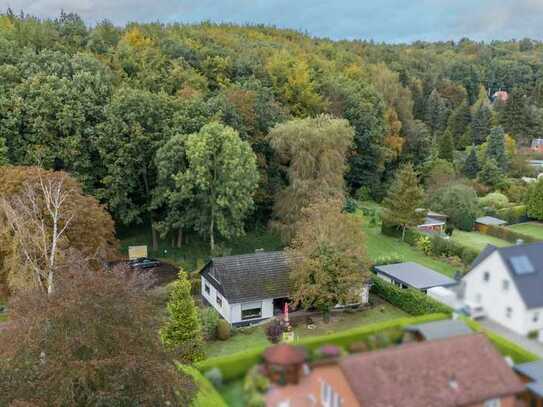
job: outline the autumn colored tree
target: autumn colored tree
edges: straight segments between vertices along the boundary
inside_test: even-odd
[[[94,198],[84,194],[78,182],[64,172],[50,172],[34,167],[24,167],[6,166],[0,168],[0,252],[0,266],[3,277],[12,288],[34,286],[51,293],[54,287],[55,274],[75,252],[90,262],[91,266],[97,268],[106,260],[117,254],[117,241],[115,235],[114,224],[109,214]]]
[[[406,164],[397,171],[395,178],[383,203],[384,210],[383,215],[386,222],[401,226],[402,230],[402,240],[404,240],[406,228],[410,226],[415,226],[421,223],[425,216],[424,212],[419,210],[422,206],[424,196],[422,188],[420,187],[416,172],[411,164]]]
[[[53,295],[47,296],[34,288],[17,292],[10,300],[10,328],[0,333],[0,375],[4,378],[0,383],[0,405],[79,406],[103,405],[114,406],[145,406],[188,405],[194,393],[194,385],[187,376],[177,371],[170,357],[164,353],[154,326],[157,313],[153,300],[145,289],[148,283],[137,275],[130,275],[121,270],[96,272],[74,263],[71,269],[59,278]]]
[[[370,279],[369,263],[364,244],[365,238],[363,233],[361,220],[352,215],[342,212],[342,202],[335,200],[318,200],[302,210],[302,218],[298,224],[295,236],[287,250],[291,271],[290,276],[292,289],[291,297],[295,305],[300,305],[307,309],[313,307],[321,311],[326,318],[333,307],[338,304],[359,303],[363,284]]]

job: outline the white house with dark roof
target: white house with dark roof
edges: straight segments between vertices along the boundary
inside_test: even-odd
[[[525,244],[501,248],[488,245],[472,264],[471,269],[462,279],[464,302],[479,305],[483,307],[488,318],[522,335],[536,331],[540,333],[540,339],[543,335],[543,242],[531,244]]]
[[[214,307],[225,320],[234,325],[248,325],[270,318],[284,310],[284,304],[289,300],[289,273],[290,269],[286,254],[280,251],[273,252],[259,252],[241,255],[212,258],[201,271],[201,294],[205,302]],[[369,297],[369,284],[364,284],[360,290],[360,301],[355,304],[337,305],[336,307],[351,306],[368,303]]]

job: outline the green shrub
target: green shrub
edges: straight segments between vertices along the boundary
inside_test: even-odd
[[[202,328],[202,332],[205,340],[209,341],[217,338],[217,328],[220,317],[218,313],[214,308],[210,307],[206,307],[202,309],[201,308],[199,314]]]
[[[538,357],[516,344],[495,333],[485,329],[477,322],[471,319],[464,318],[464,322],[472,329],[477,332],[483,332],[503,356],[510,356],[516,364],[530,362],[540,359]]]
[[[378,277],[373,278],[372,292],[385,300],[395,306],[412,315],[416,316],[434,313],[451,313],[452,309],[436,301],[419,291],[411,288],[405,289],[397,287],[393,284],[389,283]]]
[[[526,243],[534,243],[540,241],[540,240],[532,236],[526,235],[504,227],[491,225],[488,225],[482,232],[490,236],[496,237],[500,239],[505,240],[511,243],[516,243],[519,239]]]
[[[496,210],[505,208],[509,205],[509,201],[508,197],[501,193],[497,192],[493,192],[486,195],[485,197],[479,198],[479,202],[482,207],[488,207],[492,208]]]
[[[344,211],[348,213],[355,213],[358,208],[358,204],[356,200],[350,197],[347,197],[344,204]]]
[[[427,255],[431,255],[432,249],[432,244],[431,239],[427,236],[421,236],[417,241],[416,245],[419,250],[420,250]]]
[[[223,319],[219,319],[217,323],[217,338],[220,340],[226,340],[230,338],[231,334],[231,329],[230,325],[227,321]]]
[[[520,205],[516,206],[502,209],[496,211],[496,217],[497,217],[506,221],[510,224],[513,224],[525,222],[528,220],[527,209],[525,205]]]
[[[397,342],[401,336],[405,326],[449,318],[447,314],[432,314],[413,317],[402,318],[361,326],[336,333],[320,336],[305,338],[299,341],[298,344],[304,346],[309,350],[313,351],[325,345],[334,345],[347,349],[353,344],[365,341],[371,336],[381,332],[385,332],[391,342]],[[245,351],[229,355],[214,357],[196,363],[195,365],[200,371],[205,372],[213,368],[220,368],[224,381],[230,381],[242,377],[252,367],[261,361],[261,355],[267,347],[256,347]]]
[[[192,407],[207,407],[211,406],[216,407],[228,407],[226,403],[221,396],[209,381],[196,369],[190,366],[178,364],[177,368],[184,373],[190,376],[198,387],[197,393],[190,405]]]

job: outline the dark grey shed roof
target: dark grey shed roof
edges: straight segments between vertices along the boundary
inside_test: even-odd
[[[507,222],[503,220],[490,216],[484,216],[476,219],[476,223],[482,224],[485,225],[496,225],[494,226],[503,225],[507,223]]]
[[[528,378],[533,381],[543,381],[543,360],[536,360],[538,361],[524,363],[515,365],[514,370],[520,373]]]
[[[236,303],[271,298],[287,297],[289,289],[289,269],[287,257],[283,252],[278,251],[274,252],[260,252],[249,254],[213,258],[204,268],[201,273],[230,303]]]
[[[536,242],[538,243],[515,245],[501,248],[491,247],[487,246],[474,262],[471,267],[472,270],[491,254],[495,251],[499,253],[527,308],[530,309],[543,307],[543,242]],[[515,271],[513,263],[519,257],[521,258],[526,257],[533,268],[533,272],[523,273],[521,274]]]
[[[443,320],[441,321],[435,321],[421,324],[411,325],[405,328],[406,331],[419,333],[427,340],[443,339],[456,336],[471,334],[474,332],[462,321],[458,320]]]
[[[417,289],[426,289],[438,286],[450,286],[458,284],[455,280],[419,264],[412,262],[405,262],[374,267],[376,271],[398,282]]]

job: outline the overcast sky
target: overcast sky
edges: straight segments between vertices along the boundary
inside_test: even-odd
[[[0,0],[0,5],[42,17],[56,16],[61,9],[76,12],[90,24],[106,18],[117,24],[123,24],[129,21],[194,22],[209,20],[216,22],[259,23],[291,28],[307,32],[312,35],[337,39],[371,39],[390,42],[407,42],[417,40],[455,40],[466,37],[478,40],[507,39],[528,37],[543,40],[543,0]]]

